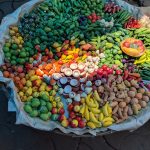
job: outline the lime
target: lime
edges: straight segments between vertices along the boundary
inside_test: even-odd
[[[11,58],[12,60],[16,60],[16,56],[13,55]]]
[[[11,45],[11,43],[5,43],[6,48],[7,47],[10,47]]]
[[[29,52],[26,52],[26,56],[29,57],[30,53],[29,55]]]
[[[18,47],[18,45],[16,44],[12,44],[11,48],[12,46],[12,49],[16,50]]]
[[[113,54],[117,54],[118,52],[118,50],[113,50]]]
[[[9,52],[5,53],[5,56],[8,57],[6,58],[11,57],[11,53],[7,53]]]
[[[115,64],[120,66],[122,64],[119,60],[115,60]]]
[[[12,54],[16,56],[20,53],[19,52],[18,50],[14,50]]]
[[[111,53],[107,55],[111,58],[113,57],[113,54],[112,55]]]
[[[24,64],[25,63],[25,59],[21,58],[18,58],[17,61],[19,64]]]
[[[114,59],[115,58],[117,60],[121,59],[120,58],[120,55],[115,55]]]
[[[14,65],[16,65],[17,64],[15,60],[11,60],[11,64]]]
[[[120,50],[119,49],[118,54],[122,54],[122,51]]]
[[[113,59],[110,57],[108,57],[107,60],[110,61]]]
[[[5,53],[9,52],[9,48],[8,47],[4,47],[3,49],[4,53]]]
[[[12,59],[9,57],[7,57],[6,60],[9,61]]]
[[[21,57],[26,57],[26,52],[22,52],[22,50],[19,55]]]
[[[29,60],[29,58],[27,57],[25,58],[24,58],[27,63]]]
[[[107,60],[104,58],[103,58],[101,59],[101,63],[103,63]]]

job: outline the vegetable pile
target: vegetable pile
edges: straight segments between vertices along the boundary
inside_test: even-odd
[[[66,128],[90,128],[92,129],[111,126],[113,124],[121,123],[126,120],[131,116],[136,115],[146,107],[150,99],[150,84],[146,83],[142,80],[150,81],[150,30],[147,22],[149,18],[139,20],[126,10],[111,1],[106,3],[101,0],[69,0],[65,0],[61,1],[57,0],[46,0],[36,6],[33,10],[22,17],[17,25],[13,25],[9,27],[9,39],[4,42],[3,51],[5,56],[4,61],[0,68],[5,78],[11,78],[14,82],[20,99],[24,104],[23,109],[27,115],[32,118],[38,118],[44,121],[54,121]]]

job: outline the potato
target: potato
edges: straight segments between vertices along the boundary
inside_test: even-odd
[[[131,100],[131,104],[138,104],[138,102],[139,102],[137,98],[132,98]]]
[[[139,111],[140,109],[141,111],[141,107],[142,108],[140,104],[136,104]]]
[[[130,97],[126,97],[124,100],[127,104],[130,103],[131,99]]]
[[[126,88],[125,91],[127,91],[127,92],[131,90],[128,88]]]
[[[114,113],[116,114],[114,114],[112,115],[118,118],[119,117],[118,113]]]
[[[137,89],[135,87],[131,87],[130,90],[131,91],[137,92]]]
[[[123,111],[127,113],[129,108],[127,105],[126,108],[125,106]]]
[[[118,102],[116,101],[113,102],[109,105],[112,107],[116,107],[114,106],[118,105]]]
[[[131,85],[129,81],[125,80],[124,83],[127,87],[131,87]]]
[[[115,114],[118,110],[119,106],[117,105],[116,105],[113,110],[112,113],[113,114]]]
[[[128,116],[127,111],[128,113],[128,106],[126,106],[125,108],[124,106],[123,112],[123,116],[127,118]]]
[[[128,112],[127,112],[129,116],[132,116],[133,115],[133,111],[131,107],[129,105],[128,108]]]
[[[150,92],[148,91],[147,90],[144,94],[150,98]]]
[[[136,94],[135,91],[129,91],[128,94],[129,97],[134,98]]]
[[[118,118],[114,115],[112,116],[115,121],[118,121]]]
[[[143,88],[139,88],[138,91],[138,93],[144,94],[145,93],[145,89]]]
[[[121,108],[118,108],[118,112],[119,118],[121,118],[122,120],[123,116]]]
[[[142,98],[142,93],[138,93],[135,95],[135,99],[136,98],[139,100],[143,99]]]
[[[120,108],[122,108],[126,107],[126,103],[124,102],[120,102],[119,105]]]
[[[142,108],[145,108],[147,105],[148,104],[144,101],[140,101],[139,103]]]
[[[103,86],[99,86],[98,89],[99,94],[100,93],[104,93],[104,87]]]
[[[143,96],[142,100],[146,102],[149,102],[150,98],[147,96]]]
[[[139,85],[137,81],[135,80],[131,80],[130,82],[133,87],[138,88],[139,88]]]
[[[124,100],[122,99],[119,98],[115,99],[117,102],[122,102]]]
[[[134,114],[137,115],[138,113],[138,108],[137,104],[133,104],[132,107]]]

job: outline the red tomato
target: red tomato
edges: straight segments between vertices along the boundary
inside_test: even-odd
[[[109,68],[107,71],[108,74],[113,74],[113,69]]]
[[[140,50],[144,51],[144,49],[145,49],[143,45],[138,47],[140,48]]]
[[[89,19],[92,20],[92,16],[88,16]]]
[[[130,43],[128,42],[124,42],[123,45],[124,46],[128,48],[130,47]]]
[[[108,72],[106,71],[104,71],[103,74],[104,77],[107,77],[108,76]]]
[[[97,72],[99,75],[103,75],[103,69],[101,68],[100,69],[99,68]]]
[[[101,19],[100,16],[97,16],[97,20]]]
[[[103,65],[102,68],[104,71],[107,71],[108,66],[107,65]]]
[[[94,19],[92,19],[92,23],[95,23],[97,21]]]
[[[143,42],[139,40],[140,41],[136,41],[135,44],[137,44],[139,46],[143,46]]]
[[[118,75],[122,74],[122,71],[120,70],[116,70],[116,74]]]

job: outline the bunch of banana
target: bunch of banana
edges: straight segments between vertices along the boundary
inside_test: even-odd
[[[99,120],[102,124],[103,127],[105,127],[109,126],[113,124],[114,120],[112,117],[112,109],[108,103],[108,101],[102,108],[101,110],[103,111],[99,114]]]
[[[150,28],[148,28],[142,27],[144,28],[134,29],[130,29],[130,32],[132,33],[130,33],[134,38],[142,40],[146,48],[150,49]]]
[[[105,127],[111,125],[113,122],[114,121],[112,117],[111,118],[112,111],[111,107],[110,107],[107,102],[102,108],[103,109],[100,109],[99,104],[100,103],[98,103],[100,99],[96,99],[97,97],[97,95],[93,94],[94,95],[90,94],[86,97],[85,101],[86,102],[81,105],[80,113],[84,119],[85,118],[87,121],[87,126],[88,126],[93,129],[95,128],[99,128],[103,126]]]
[[[139,64],[150,63],[150,50],[146,50],[146,52],[139,58],[135,60],[134,64]]]

